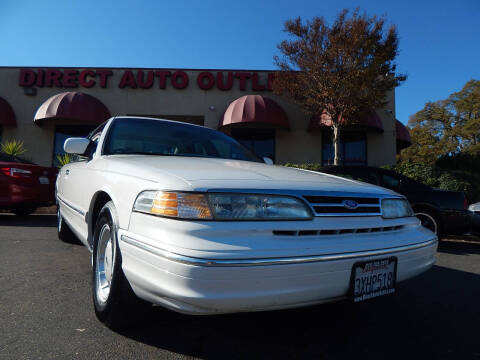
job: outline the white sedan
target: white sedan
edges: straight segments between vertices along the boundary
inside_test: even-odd
[[[63,241],[77,236],[92,253],[93,301],[97,317],[111,327],[121,323],[133,304],[149,302],[187,314],[211,314],[293,308],[348,298],[359,301],[394,292],[397,283],[426,271],[435,263],[437,236],[421,226],[404,197],[384,188],[320,173],[267,164],[225,134],[199,126],[157,119],[134,117],[114,117],[98,128],[87,138],[70,138],[64,144],[65,152],[79,155],[78,161],[62,166],[56,185],[58,208],[58,234]]]

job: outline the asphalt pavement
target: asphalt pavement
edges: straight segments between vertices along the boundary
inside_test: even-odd
[[[96,320],[92,305],[90,253],[82,245],[61,243],[56,236],[55,217],[50,215],[34,215],[22,219],[9,215],[0,215],[0,359],[177,359],[181,358],[226,359],[453,359],[480,359],[480,241],[444,241],[441,245],[436,266],[426,273],[412,280],[399,284],[396,294],[357,304],[344,302],[294,310],[215,316],[185,316],[155,306],[135,327],[120,333],[111,331]]]

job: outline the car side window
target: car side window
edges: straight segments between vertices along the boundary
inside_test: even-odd
[[[34,164],[34,163],[18,157],[9,155],[2,153],[0,153],[0,161],[3,162],[23,163],[26,164]]]
[[[354,179],[360,181],[368,183],[375,185],[378,185],[378,180],[375,174],[367,171],[359,171],[354,173]]]
[[[416,181],[407,177],[402,177],[401,182],[401,188],[407,191],[416,192],[429,191],[430,189],[428,186],[422,183]]]
[[[0,153],[0,161],[5,162],[19,162],[12,156]]]
[[[391,189],[395,189],[399,188],[400,183],[400,179],[392,175],[383,173],[382,175],[381,173],[381,186]]]
[[[98,144],[101,134],[101,132],[92,136],[90,140],[92,140],[91,141],[87,148],[85,155],[90,160],[92,159],[95,152],[97,148]]]

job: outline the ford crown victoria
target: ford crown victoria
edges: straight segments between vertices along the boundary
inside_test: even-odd
[[[79,155],[79,161],[62,166],[56,185],[58,208],[58,234],[63,241],[77,236],[92,253],[92,288],[95,311],[99,319],[110,326],[120,323],[130,311],[132,304],[153,303],[187,314],[211,314],[293,308],[348,298],[359,301],[394,292],[397,283],[422,273],[434,265],[437,243],[436,235],[420,225],[405,197],[384,188],[334,176],[267,164],[225,134],[199,126],[158,119],[131,117],[118,117],[108,120],[88,137],[67,139],[64,146],[66,152]]]

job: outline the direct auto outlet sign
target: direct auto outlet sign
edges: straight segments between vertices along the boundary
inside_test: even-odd
[[[20,69],[19,78],[19,85],[23,87],[32,87],[30,86],[57,88],[91,88],[97,86],[105,89],[110,86],[113,71],[106,69],[86,69],[82,70],[72,69]],[[258,72],[238,71],[200,71],[195,75],[194,84],[203,90],[209,90],[215,88],[226,91],[235,88],[243,91],[247,90],[247,84],[254,91],[271,91],[274,72],[268,72],[266,79],[261,80]],[[135,89],[149,89],[153,87],[164,90],[170,86],[176,89],[184,89],[191,85],[191,80],[187,72],[182,70],[123,70],[117,86],[122,89],[126,88]]]

